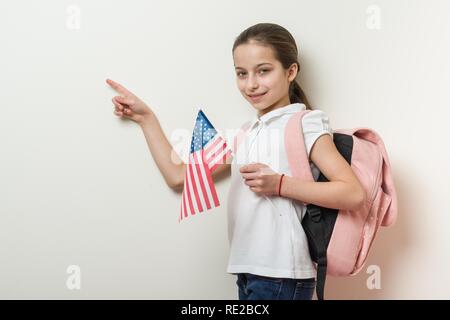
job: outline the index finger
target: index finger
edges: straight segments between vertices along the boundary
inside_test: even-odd
[[[124,87],[120,84],[110,79],[107,79],[106,82],[114,89],[118,92],[124,95],[129,94],[131,93]]]
[[[241,167],[240,168],[240,172],[243,173],[250,173],[255,171],[255,169],[256,169],[254,164],[248,164],[246,165],[245,165]]]

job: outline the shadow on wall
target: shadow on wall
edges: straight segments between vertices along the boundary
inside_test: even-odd
[[[404,256],[409,248],[410,251],[413,247],[411,235],[411,229],[408,225],[409,220],[406,216],[408,212],[412,212],[417,210],[417,208],[408,208],[408,201],[402,201],[402,199],[408,199],[408,194],[411,194],[408,189],[409,185],[401,180],[400,177],[408,177],[408,173],[403,173],[400,168],[396,168],[394,175],[394,180],[396,188],[398,200],[398,217],[396,223],[391,227],[380,227],[371,250],[368,258],[364,267],[357,275],[350,277],[327,277],[325,299],[332,300],[348,299],[353,300],[384,299],[404,299],[395,294],[395,287],[398,283],[395,278],[394,270],[402,270],[398,266],[405,267]],[[375,276],[376,268],[373,269],[369,266],[375,266],[379,267],[380,281],[380,289],[377,289]]]

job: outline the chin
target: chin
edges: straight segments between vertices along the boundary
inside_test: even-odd
[[[251,103],[251,104],[255,110],[260,111],[261,111],[267,108],[268,107],[265,103],[264,105],[259,104],[255,104]]]
[[[265,102],[261,102],[261,103],[252,104],[255,109],[259,110],[263,110],[268,108],[273,104]]]
[[[254,102],[249,99],[248,102],[253,106],[256,108],[261,110],[266,108],[267,107],[271,105],[272,104],[266,101]]]

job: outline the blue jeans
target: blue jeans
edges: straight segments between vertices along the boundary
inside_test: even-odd
[[[303,279],[274,278],[245,273],[237,273],[237,279],[236,283],[239,290],[239,300],[312,300],[313,295],[316,284],[315,278]]]

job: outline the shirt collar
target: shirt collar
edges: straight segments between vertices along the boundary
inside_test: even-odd
[[[302,103],[293,103],[283,107],[274,109],[269,112],[266,113],[261,116],[256,115],[251,121],[250,125],[249,130],[252,130],[255,125],[260,122],[266,123],[271,120],[282,115],[295,113],[306,109],[306,106]]]

